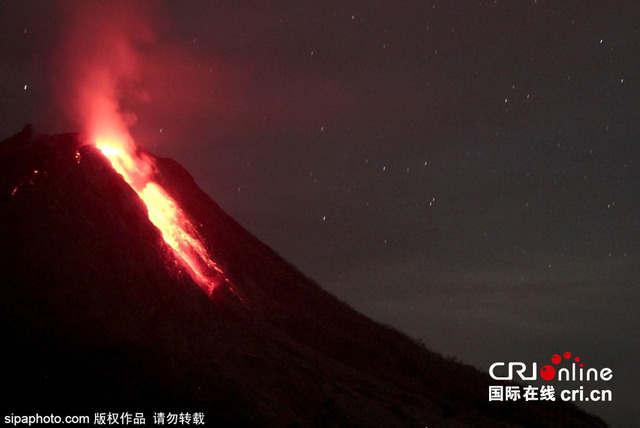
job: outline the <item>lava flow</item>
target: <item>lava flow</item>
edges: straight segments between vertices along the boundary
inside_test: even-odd
[[[154,45],[155,38],[150,24],[146,22],[147,13],[152,13],[151,8],[136,2],[101,2],[97,4],[85,2],[75,2],[68,9],[64,8],[70,21],[61,46],[64,67],[60,68],[58,79],[62,84],[56,85],[59,102],[72,121],[78,123],[88,142],[96,146],[146,205],[150,221],[159,229],[164,240],[171,249],[180,268],[188,272],[197,284],[209,295],[217,284],[228,281],[219,267],[212,259],[205,244],[187,215],[174,199],[154,179],[156,170],[153,158],[138,150],[129,130],[136,119],[131,107],[151,101],[151,92],[147,84],[151,81],[149,72],[160,64],[167,67],[171,65],[155,61],[158,45]]]
[[[153,166],[152,159],[142,154],[136,153],[136,147],[130,136],[125,134],[120,138],[95,138],[95,144],[98,148],[110,162],[114,169],[120,174],[146,205],[150,221],[159,229],[165,242],[171,247],[175,256],[199,286],[210,295],[216,284],[216,277],[224,277],[222,270],[210,257],[194,226],[173,198],[158,184],[152,180]]]

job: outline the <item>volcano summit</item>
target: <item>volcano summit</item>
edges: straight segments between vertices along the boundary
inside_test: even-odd
[[[489,375],[431,352],[393,329],[377,324],[330,295],[235,222],[198,188],[189,174],[173,160],[158,158],[138,149],[154,163],[153,178],[182,209],[219,271],[211,294],[204,290],[179,260],[149,217],[145,204],[95,145],[83,145],[77,134],[33,137],[30,127],[0,143],[0,287],[3,354],[2,369],[5,414],[59,412],[93,415],[97,412],[144,412],[150,424],[154,412],[203,412],[206,424],[254,426],[509,426],[604,427],[602,420],[560,402],[488,402]]]

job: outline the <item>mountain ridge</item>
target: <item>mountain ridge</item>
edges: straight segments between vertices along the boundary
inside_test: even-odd
[[[432,352],[391,328],[377,324],[328,293],[237,223],[198,187],[188,172],[173,160],[155,157],[157,180],[190,217],[209,248],[212,258],[222,266],[231,283],[217,287],[210,298],[179,268],[157,230],[147,219],[145,206],[95,147],[84,145],[78,135],[36,136],[29,127],[0,144],[0,233],[3,257],[0,264],[3,331],[2,339],[9,350],[3,357],[3,374],[12,393],[6,408],[28,410],[45,408],[103,411],[111,405],[133,413],[138,406],[146,411],[164,411],[162,406],[204,411],[209,420],[231,425],[304,426],[606,426],[601,420],[565,403],[488,403],[488,384],[496,384],[486,374]]]

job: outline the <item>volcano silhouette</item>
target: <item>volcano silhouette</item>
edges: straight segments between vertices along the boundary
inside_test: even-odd
[[[561,402],[488,402],[488,386],[496,383],[487,374],[439,355],[398,332],[368,319],[326,292],[229,217],[194,182],[190,175],[172,159],[155,158],[158,181],[188,214],[228,279],[207,296],[186,273],[181,272],[156,228],[149,221],[144,204],[94,146],[82,145],[77,134],[34,137],[28,127],[0,144],[0,296],[2,303],[2,381],[4,414],[59,412],[92,415],[96,412],[144,412],[149,425],[154,412],[203,412],[207,425],[272,426],[529,426],[533,427],[606,426],[600,419]]]

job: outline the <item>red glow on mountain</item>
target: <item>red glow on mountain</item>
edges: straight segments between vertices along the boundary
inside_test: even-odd
[[[157,183],[153,181],[152,175],[154,167],[150,158],[137,151],[132,139],[127,133],[120,138],[95,136],[91,138],[95,144],[108,159],[115,170],[119,173],[144,202],[147,208],[150,221],[159,229],[164,240],[169,246],[180,263],[207,294],[211,293],[216,284],[216,277],[224,273],[211,258],[203,242],[194,226],[187,216],[172,197]]]
[[[159,229],[165,242],[172,250],[176,258],[206,293],[210,294],[216,285],[216,277],[223,273],[212,260],[196,229],[185,213],[176,202],[153,178],[156,169],[153,160],[138,149],[128,129],[127,124],[134,121],[131,114],[127,115],[120,110],[115,89],[116,85],[123,75],[106,71],[98,64],[87,68],[82,80],[76,83],[84,122],[83,127],[90,143],[94,144],[110,162],[113,167],[145,203],[150,221]]]
[[[88,142],[96,146],[146,205],[149,219],[159,230],[165,242],[171,249],[178,263],[208,295],[219,282],[226,280],[219,266],[212,260],[205,243],[187,214],[156,180],[157,172],[153,159],[138,148],[128,129],[137,121],[131,106],[150,102],[152,98],[147,86],[148,75],[145,71],[158,66],[149,64],[145,55],[151,48],[155,39],[147,18],[153,17],[152,5],[123,2],[109,2],[94,4],[79,2],[70,7],[60,6],[71,22],[62,39],[61,50],[64,60],[56,63],[65,65],[59,69],[56,90],[58,100],[71,119],[81,127]]]

